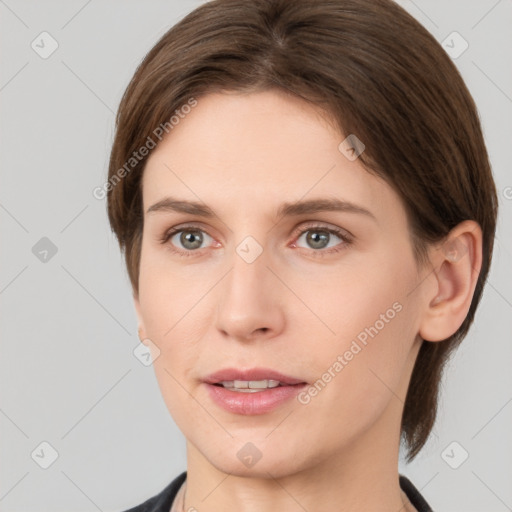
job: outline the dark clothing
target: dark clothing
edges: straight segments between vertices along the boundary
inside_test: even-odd
[[[124,512],[169,512],[173,501],[179,489],[186,478],[186,472],[183,472],[169,484],[158,494],[139,505]],[[420,493],[408,478],[399,474],[399,480],[400,486],[418,512],[434,512]]]
[[[433,510],[410,480],[406,477],[402,475],[399,475],[399,480],[401,488],[407,496],[412,505],[416,508],[418,512],[433,512]]]
[[[169,484],[158,494],[139,505],[124,512],[169,512],[173,501],[179,489],[186,478],[186,472],[183,472]]]

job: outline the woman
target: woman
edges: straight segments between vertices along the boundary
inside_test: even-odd
[[[165,404],[187,440],[187,467],[162,492],[130,511],[183,511],[430,511],[429,504],[411,482],[397,471],[400,441],[405,442],[410,462],[423,447],[435,422],[439,385],[445,362],[467,333],[477,308],[491,261],[497,210],[496,191],[475,105],[456,67],[430,33],[391,0],[214,0],[199,7],[162,36],[138,68],[121,101],[109,167],[108,218],[124,252],[143,343],[149,347]]]

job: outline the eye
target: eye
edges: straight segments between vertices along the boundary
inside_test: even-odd
[[[338,252],[342,250],[352,243],[352,236],[343,230],[322,225],[310,225],[299,228],[294,235],[296,241],[290,246],[305,249],[313,249],[312,253],[316,256],[322,256],[332,253]],[[198,255],[202,252],[201,249],[211,246],[214,239],[203,230],[194,226],[184,226],[172,228],[165,232],[159,239],[160,243],[167,245],[172,252],[185,257]],[[218,242],[216,246],[221,246]]]
[[[351,238],[343,231],[339,229],[315,225],[317,226],[307,226],[307,229],[302,228],[299,232],[297,240],[293,245],[299,247],[309,249],[313,249],[317,252],[325,253],[336,252],[340,251],[351,242]],[[303,243],[307,245],[300,245]]]
[[[185,227],[187,228],[176,229],[172,229],[166,232],[160,240],[162,244],[168,244],[171,246],[171,250],[185,256],[197,251],[203,248],[203,244],[206,242],[210,244],[213,238],[202,230],[194,227]]]

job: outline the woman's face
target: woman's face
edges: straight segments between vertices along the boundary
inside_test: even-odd
[[[310,468],[329,460],[336,464],[363,458],[363,451],[383,450],[391,454],[398,449],[401,413],[412,366],[419,347],[418,333],[424,299],[410,241],[405,211],[397,194],[383,181],[365,171],[356,156],[339,148],[344,139],[312,106],[273,90],[246,95],[213,94],[203,97],[150,154],[143,176],[144,225],[138,298],[134,299],[143,334],[153,351],[155,372],[167,407],[198,457],[225,473],[281,476]],[[275,385],[279,387],[258,391],[234,391],[230,386],[256,388]]]

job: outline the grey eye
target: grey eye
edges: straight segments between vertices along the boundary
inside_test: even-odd
[[[194,250],[200,248],[205,240],[205,238],[211,238],[200,230],[187,229],[179,231],[171,237],[171,242],[175,245],[186,250]],[[179,244],[177,244],[176,238],[178,238]]]
[[[308,248],[317,249],[323,249],[327,247],[332,247],[336,245],[342,240],[340,237],[330,231],[318,229],[309,229],[300,235],[300,236],[297,240],[298,243],[304,236]]]

